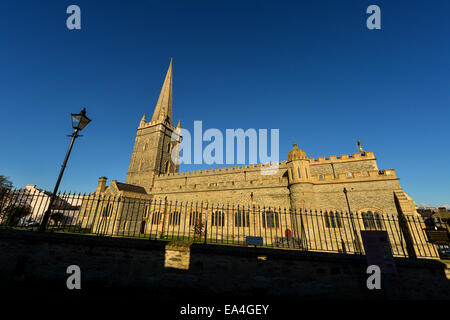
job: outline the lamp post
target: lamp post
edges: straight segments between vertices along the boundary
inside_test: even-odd
[[[86,110],[84,107],[79,114],[71,114],[72,126],[74,130],[72,134],[70,135],[72,138],[61,169],[56,183],[52,194],[50,200],[48,208],[44,214],[43,219],[38,230],[42,232],[45,231],[49,219],[51,214],[51,209],[56,197],[57,192],[65,169],[67,162],[71,152],[75,139],[80,136],[82,136],[77,133],[80,131],[91,121],[86,115]]]
[[[345,195],[346,201],[347,204],[350,217],[353,231],[355,236],[355,246],[359,254],[363,253],[362,252],[361,249],[361,245],[354,222],[353,217],[353,215],[351,211],[347,194],[348,190],[344,187],[343,191]]]

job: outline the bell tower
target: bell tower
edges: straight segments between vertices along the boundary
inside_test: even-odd
[[[160,174],[175,173],[179,171],[179,165],[174,163],[171,156],[173,148],[180,142],[179,132],[181,128],[179,121],[177,128],[173,127],[172,108],[172,58],[151,120],[147,122],[145,113],[139,124],[128,170],[125,183],[144,187],[148,192],[152,187],[155,176]],[[175,131],[174,139],[172,141],[172,135]]]

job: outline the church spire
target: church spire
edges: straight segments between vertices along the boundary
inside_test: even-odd
[[[151,121],[167,121],[172,126],[172,58],[163,84]]]
[[[141,127],[145,126],[146,122],[146,117],[145,112],[140,122],[139,128],[140,127]]]

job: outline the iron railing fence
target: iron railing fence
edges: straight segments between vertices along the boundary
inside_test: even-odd
[[[381,214],[375,211],[352,213],[337,210],[291,209],[277,207],[253,205],[219,204],[211,202],[175,201],[162,199],[136,198],[110,195],[60,193],[57,197],[51,210],[50,222],[47,228],[47,232],[62,232],[100,236],[121,237],[155,240],[190,240],[195,242],[245,246],[247,237],[261,237],[264,247],[352,254],[365,254],[361,236],[362,230],[383,230],[387,231],[394,256],[401,257],[435,258],[439,256],[436,245],[429,242],[425,230],[427,225],[421,216],[404,216],[397,213]],[[0,191],[0,227],[33,230],[37,230],[48,207],[51,193],[36,189],[32,190],[21,189]],[[448,229],[448,225],[442,221],[437,221],[433,227]]]

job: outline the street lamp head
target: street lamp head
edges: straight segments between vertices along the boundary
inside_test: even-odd
[[[82,130],[83,128],[87,126],[87,124],[91,121],[86,115],[86,110],[84,107],[83,110],[78,114],[71,114],[72,120],[72,125],[74,129]]]

